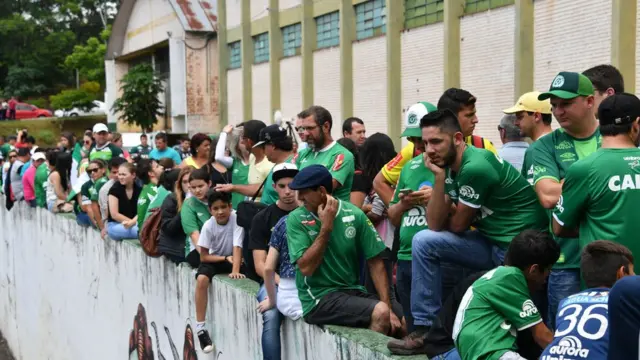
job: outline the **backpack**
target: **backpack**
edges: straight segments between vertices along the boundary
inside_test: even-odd
[[[150,214],[143,223],[139,236],[139,240],[143,250],[148,256],[155,257],[161,256],[158,250],[161,220],[161,209],[159,207],[150,210]]]

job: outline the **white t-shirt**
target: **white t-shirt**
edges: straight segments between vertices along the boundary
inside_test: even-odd
[[[226,225],[219,225],[216,221],[215,217],[212,217],[204,223],[199,235],[198,246],[209,248],[209,253],[221,256],[229,256],[233,255],[233,247],[238,247],[242,248],[244,235],[244,229],[237,225],[237,220],[236,211],[232,210],[229,220]]]

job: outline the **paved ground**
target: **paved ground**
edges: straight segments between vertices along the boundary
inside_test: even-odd
[[[7,344],[1,333],[0,334],[0,360],[14,360],[14,358],[11,353],[10,349],[9,349]]]

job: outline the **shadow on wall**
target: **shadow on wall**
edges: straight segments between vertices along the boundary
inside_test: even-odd
[[[129,360],[155,360],[152,341],[148,331],[146,311],[143,305],[139,303],[137,313],[134,318],[133,328],[130,333],[129,338]],[[190,324],[186,324],[184,335],[183,360],[198,360],[194,335]],[[172,351],[172,360],[180,360],[179,354],[171,335],[168,327],[164,326],[165,331]],[[152,320],[151,325],[154,331],[158,355],[157,360],[169,360],[160,351],[158,330],[156,324]],[[217,350],[214,343],[214,349],[215,359],[218,360],[222,352]]]

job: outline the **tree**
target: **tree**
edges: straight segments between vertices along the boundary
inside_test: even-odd
[[[52,108],[67,110],[74,108],[78,108],[84,110],[88,110],[94,107],[93,101],[98,99],[100,91],[100,85],[96,82],[88,82],[83,84],[80,89],[76,89],[64,90],[58,94],[50,97],[50,104]]]
[[[111,31],[110,27],[101,33],[100,38],[92,37],[88,39],[85,45],[76,45],[72,54],[66,57],[65,62],[66,69],[73,70],[77,69],[82,76],[88,80],[98,82],[104,89],[105,83],[105,71],[104,60],[106,52],[106,47],[105,43],[109,38]]]
[[[163,90],[161,79],[155,73],[151,65],[144,63],[131,68],[127,74],[122,78],[122,96],[115,101],[111,110],[115,113],[120,113],[119,118],[129,125],[138,125],[145,131],[150,132],[154,124],[158,123],[158,116],[164,115],[162,114],[163,107],[158,96]]]

